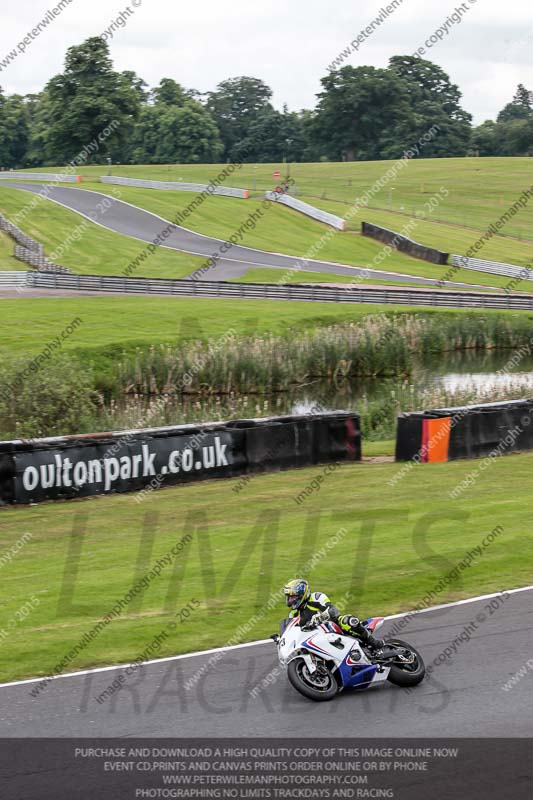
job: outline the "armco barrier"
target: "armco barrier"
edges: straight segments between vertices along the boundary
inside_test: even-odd
[[[439,462],[501,454],[519,450],[533,450],[533,398],[524,400],[440,409],[423,412],[406,413],[399,416],[397,426],[396,461],[414,461],[422,463]]]
[[[136,294],[168,295],[186,297],[258,299],[271,300],[313,302],[358,303],[423,306],[456,308],[483,308],[525,310],[533,310],[533,296],[525,294],[485,293],[389,287],[369,288],[353,284],[344,289],[329,285],[232,283],[228,281],[205,281],[147,278],[134,278],[72,274],[68,275],[37,273],[27,273],[27,288]]]
[[[61,173],[57,174],[49,173],[11,172],[5,171],[0,173],[0,180],[15,180],[30,181],[34,180],[39,181],[43,181],[53,183],[61,182],[72,183],[81,182],[81,176],[73,175],[68,175]]]
[[[193,191],[199,193],[213,194],[244,199],[248,199],[249,193],[247,189],[235,188],[221,186],[215,187],[211,185],[180,182],[170,182],[135,179],[113,176],[101,176],[100,181],[105,184],[112,184],[143,188],[172,191]]]
[[[20,246],[36,254],[41,255],[44,253],[44,246],[25,234],[16,226],[0,214],[0,229],[11,236]]]
[[[27,281],[27,277],[28,273],[24,271],[0,271],[0,286],[5,286],[9,287],[16,286],[25,285]]]
[[[18,244],[15,246],[14,253],[15,258],[35,268],[40,272],[57,273],[70,273],[69,269],[63,266],[57,265],[47,259],[44,254],[44,249],[43,245],[25,234],[16,226],[0,214],[0,229],[10,235]]]
[[[435,264],[444,265],[448,263],[449,254],[437,250],[420,244],[398,233],[374,224],[366,222],[362,222],[362,235],[371,237],[413,257],[421,259]]]
[[[51,273],[61,273],[65,274],[70,273],[70,270],[66,267],[58,265],[51,261],[42,254],[36,253],[21,246],[15,246],[14,255],[16,259],[21,261],[36,269],[40,272]]]
[[[533,269],[504,263],[466,257],[467,256],[452,255],[451,260],[451,264],[455,267],[473,270],[525,280],[533,281]]]
[[[150,491],[165,486],[212,478],[218,478],[349,460],[361,460],[361,442],[359,418],[356,414],[336,412],[327,414],[245,420],[88,435],[0,442],[0,504],[23,504],[48,500],[68,499],[120,492]]]
[[[267,191],[265,195],[268,200],[285,205],[310,217],[333,227],[340,231],[344,231],[346,227],[346,223],[344,219],[295,198],[287,194],[271,191]]]

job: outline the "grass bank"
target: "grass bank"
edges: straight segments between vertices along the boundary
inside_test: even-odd
[[[436,603],[532,583],[533,541],[530,532],[530,499],[533,488],[533,454],[502,456],[481,474],[474,488],[453,502],[448,494],[475,466],[474,461],[417,466],[390,488],[388,484],[400,467],[393,463],[342,465],[300,506],[294,499],[316,476],[318,469],[297,470],[253,478],[239,493],[234,490],[239,480],[205,482],[158,491],[138,505],[132,495],[0,510],[0,552],[13,547],[24,531],[31,537],[16,556],[2,568],[3,600],[0,610],[0,628],[10,632],[0,651],[0,674],[3,681],[48,673],[98,620],[186,533],[193,537],[189,545],[144,591],[137,606],[130,605],[70,663],[67,670],[130,661],[136,658],[189,602],[200,600],[200,607],[161,645],[160,656],[224,645],[253,613],[260,612],[259,620],[245,638],[252,641],[273,633],[284,612],[283,601],[264,615],[265,600],[313,559],[314,567],[306,571],[313,584],[338,601],[349,590],[354,598],[343,610],[361,615],[384,614],[410,609],[498,525],[504,530],[436,599]],[[81,534],[83,515],[88,514],[81,553],[71,568],[71,594],[65,590],[65,568],[72,537]],[[147,514],[153,515],[154,543],[152,554],[138,558]],[[10,627],[10,622],[27,602],[34,608],[25,619]],[[314,554],[341,531],[325,558],[313,558]]]
[[[408,217],[383,211],[365,210],[351,220],[348,233],[338,233],[325,239],[326,227],[298,213],[273,204],[263,211],[259,197],[246,201],[223,197],[209,197],[187,219],[186,226],[194,231],[226,240],[247,223],[254,212],[263,214],[254,227],[249,225],[238,243],[258,249],[283,253],[301,258],[311,257],[315,259],[439,279],[446,273],[447,268],[427,263],[396,251],[381,259],[383,245],[360,234],[360,224],[363,218],[400,231]],[[44,243],[48,254],[70,242],[56,261],[77,273],[121,274],[135,263],[134,275],[152,277],[186,277],[206,260],[160,247],[149,259],[138,261],[144,246],[129,237],[113,233],[85,221],[78,215],[44,199],[21,226]],[[171,221],[195,198],[191,192],[168,192],[126,187],[109,187],[96,182],[87,182],[80,187],[107,194],[119,192],[121,199]],[[438,225],[431,216],[428,221],[417,220],[412,236],[423,243],[450,252],[465,253],[479,235],[453,225]],[[525,266],[531,263],[532,245],[496,235],[486,244],[481,255],[485,258],[510,262]],[[509,278],[461,269],[453,273],[453,281],[503,288],[509,283]],[[28,202],[26,192],[1,186],[0,191],[0,209],[12,216]],[[314,204],[343,216],[348,206],[321,199]],[[82,225],[83,229],[76,241],[71,242],[72,233]]]
[[[105,275],[121,275],[135,264],[134,275],[161,278],[184,278],[202,265],[204,260],[199,257],[160,247],[146,260],[141,260],[147,245],[142,241],[110,231],[51,201],[43,199],[19,225],[22,230],[45,246],[45,254],[50,258],[57,248],[58,252],[56,263],[67,267],[75,273]],[[26,192],[0,185],[0,213],[12,220],[34,197]],[[15,262],[21,269],[26,267],[20,262]]]
[[[230,327],[238,334],[246,335],[271,333],[275,335],[314,329],[325,325],[357,321],[369,315],[413,312],[409,307],[365,304],[319,303],[249,300],[154,297],[124,297],[120,296],[49,298],[29,298],[22,295],[15,300],[0,300],[0,354],[4,360],[17,356],[37,354],[50,339],[57,335],[77,316],[84,322],[62,345],[63,350],[81,350],[92,356],[115,356],[124,350],[132,351],[138,346],[143,347],[155,344],[175,343],[187,339],[220,338]],[[501,312],[489,310],[450,310],[427,307],[415,311],[444,320],[470,314],[482,319],[500,316],[510,320],[533,320],[533,312]]]
[[[282,253],[304,258],[310,253],[313,259],[431,278],[442,279],[448,268],[428,263],[395,250],[384,259],[375,260],[382,253],[383,245],[373,239],[359,235],[361,220],[373,221],[364,209],[352,220],[353,230],[347,233],[336,232],[324,240],[324,235],[331,229],[299,213],[272,203],[257,222],[256,227],[247,229],[239,243],[254,248]],[[248,201],[211,196],[187,218],[186,227],[194,231],[226,240],[243,226],[252,214],[261,211],[261,199],[252,197]],[[171,220],[174,219],[177,211],[185,208],[195,195],[188,192],[160,191],[120,186],[121,199]],[[493,249],[488,245],[483,251],[483,257],[498,259],[504,248],[507,261],[513,261],[515,254],[518,264],[531,257],[532,245],[517,243],[516,253],[513,247],[514,241],[505,239],[501,248]],[[509,283],[509,278],[465,269],[454,271],[453,281],[502,287]],[[433,239],[428,244],[453,253],[456,239],[446,239],[447,226],[440,226],[438,240]],[[87,183],[85,187],[109,195],[110,187],[95,183]],[[472,245],[472,238],[460,231],[465,247]],[[399,230],[397,219],[393,228]],[[335,212],[342,216],[339,206]]]
[[[421,285],[413,280],[388,279],[384,280],[369,278],[361,278],[357,276],[352,279],[348,276],[306,271],[302,270],[294,274],[279,269],[259,268],[252,268],[244,275],[231,281],[239,283],[310,284],[339,284],[345,286],[395,286],[402,288],[411,287],[421,289]],[[461,287],[461,291],[476,292],[498,291],[500,287],[481,285],[469,285]],[[523,281],[513,288],[513,293],[520,292],[533,293],[533,283]],[[458,291],[455,287],[444,286],[435,288],[441,290]]]
[[[459,226],[470,226],[475,229],[484,230],[502,214],[531,182],[529,178],[531,163],[527,157],[493,157],[489,158],[440,158],[411,160],[392,182],[380,189],[373,199],[372,205],[384,211],[423,213],[425,203],[443,184],[449,188],[451,194],[439,205],[437,220]],[[384,175],[395,161],[370,161],[347,163],[295,163],[290,165],[290,171],[300,194],[317,199],[334,200],[351,203]],[[186,181],[207,183],[218,175],[225,165],[187,165],[174,164],[170,165],[113,165],[113,175],[167,181]],[[244,164],[225,182],[230,185],[246,188],[259,194],[277,184],[272,172],[280,169],[285,175],[285,166],[281,164]],[[503,232],[507,236],[515,236],[530,240],[533,223],[533,208],[531,203],[509,221]],[[108,171],[101,166],[81,167],[80,172],[87,180],[94,180]],[[56,168],[44,170],[54,172]]]
[[[413,236],[427,245],[461,254],[514,204],[524,189],[531,185],[529,160],[525,158],[449,158],[411,160],[392,182],[387,183],[373,196],[371,207],[349,224],[359,230],[361,218],[398,230],[411,217],[421,217],[428,213],[426,203],[444,185],[449,191],[429,220],[420,224]],[[318,206],[344,217],[348,206],[378,181],[395,162],[389,161],[291,164],[290,170],[299,194]],[[521,265],[530,263],[533,225],[533,203],[531,202],[507,222],[500,234],[485,245],[481,257],[494,260],[502,260]],[[218,175],[225,165],[136,165],[113,167],[113,174],[129,177],[171,181],[187,181],[207,183]],[[280,169],[285,173],[285,166],[277,164],[245,164],[231,176],[228,183],[249,189],[258,195],[275,186],[274,171]],[[93,181],[106,171],[101,165],[79,170],[86,180]],[[285,216],[298,217],[285,209]]]

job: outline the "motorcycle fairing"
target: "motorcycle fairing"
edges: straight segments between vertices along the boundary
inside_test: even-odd
[[[362,621],[362,625],[370,632],[375,631],[384,621],[385,617],[377,617],[373,618],[370,618]]]
[[[372,665],[357,663],[349,663],[350,653],[343,663],[339,666],[338,670],[344,688],[367,688],[370,683],[372,683],[376,675],[377,669],[376,665]]]

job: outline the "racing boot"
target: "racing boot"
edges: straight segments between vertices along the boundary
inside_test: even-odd
[[[341,622],[345,625],[350,625],[352,635],[360,640],[362,645],[370,650],[373,655],[377,655],[383,648],[385,644],[383,639],[375,637],[363,626],[358,618],[349,615],[342,618]]]
[[[367,632],[367,641],[362,643],[370,650],[374,656],[380,654],[383,649],[385,645],[385,641],[381,638],[375,637]]]

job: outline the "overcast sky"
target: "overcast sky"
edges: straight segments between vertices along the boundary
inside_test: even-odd
[[[254,3],[242,0],[196,0],[190,3],[173,0],[129,0],[129,6],[120,0],[74,0],[13,61],[0,69],[0,84],[6,93],[38,92],[50,77],[62,70],[65,50],[91,36],[102,34],[124,9],[130,9],[125,25],[108,39],[116,70],[134,69],[152,87],[163,77],[173,78],[188,88],[210,91],[223,79],[244,74],[261,78],[274,90],[273,102],[279,109],[286,102],[291,110],[314,107],[321,80],[330,64],[387,5],[388,0],[363,0],[338,4],[321,0],[266,0]],[[529,0],[465,0],[466,12],[424,56],[440,65],[461,88],[464,108],[474,115],[475,124],[494,117],[511,98],[519,81],[533,90],[533,3]],[[343,63],[384,67],[392,55],[415,53],[462,3],[421,0],[405,0]],[[0,34],[0,64],[59,0],[11,0],[3,10]]]

